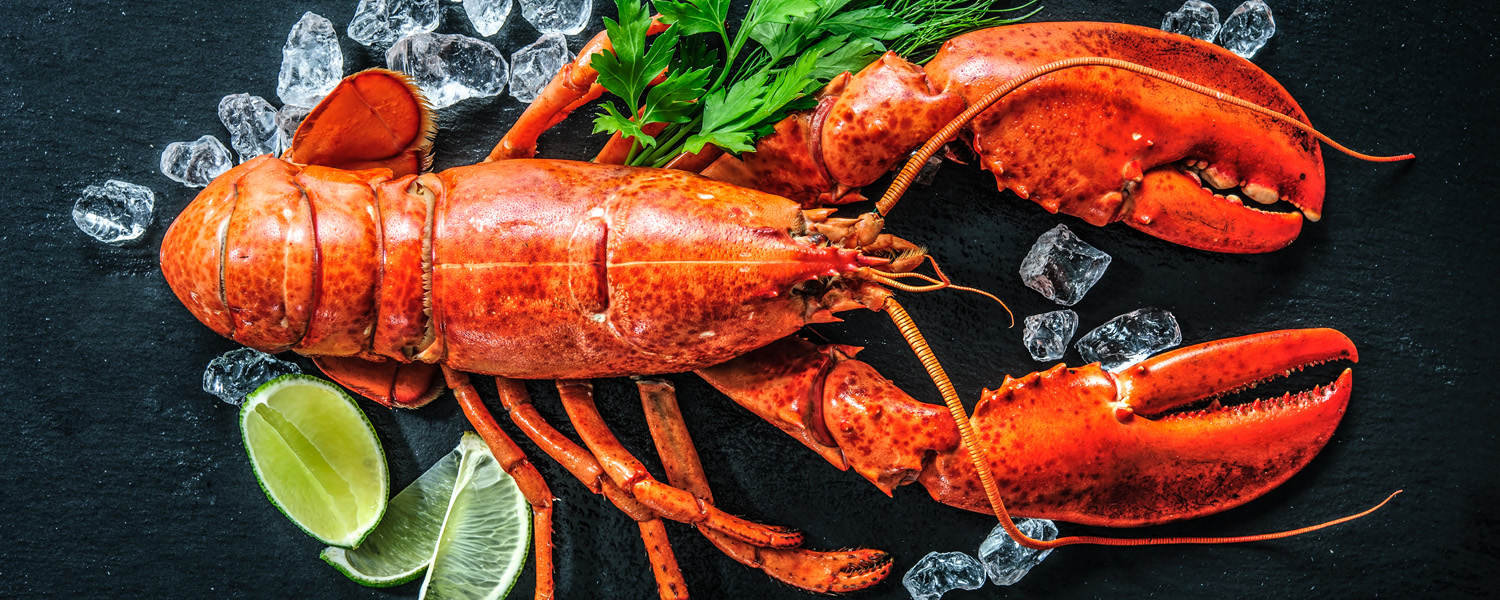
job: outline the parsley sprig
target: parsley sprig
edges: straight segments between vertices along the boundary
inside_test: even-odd
[[[602,86],[625,102],[624,111],[612,101],[603,104],[604,113],[596,116],[594,132],[619,134],[634,139],[628,164],[661,167],[682,152],[697,153],[710,143],[732,153],[753,151],[755,141],[771,132],[775,124],[794,111],[815,106],[811,95],[843,71],[857,72],[875,60],[889,48],[910,56],[931,50],[944,39],[971,30],[1017,21],[1026,18],[1001,18],[1004,13],[1027,7],[992,9],[974,4],[986,0],[753,0],[745,18],[731,37],[728,27],[729,0],[658,0],[654,7],[671,27],[646,45],[651,11],[641,0],[616,0],[619,20],[603,19],[615,50],[592,59]],[[644,128],[650,123],[666,125],[658,135],[647,135]],[[718,44],[727,54],[721,62],[710,44]]]

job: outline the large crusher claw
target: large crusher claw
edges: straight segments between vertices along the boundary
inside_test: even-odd
[[[1072,369],[1060,364],[1050,370],[1007,381],[997,390],[985,392],[971,419],[1000,485],[1000,493],[1013,513],[1102,526],[1139,526],[1198,517],[1232,508],[1264,494],[1303,468],[1328,441],[1346,409],[1353,377],[1347,368],[1332,384],[1247,404],[1222,406],[1214,399],[1307,366],[1333,360],[1358,360],[1353,343],[1330,328],[1271,332],[1211,342],[1165,353],[1114,374],[1094,364]],[[989,511],[982,492],[944,483],[942,479],[970,480],[974,474],[965,452],[937,457],[937,467],[924,473],[924,481],[940,500],[974,510]],[[1181,410],[1205,402],[1199,410]]]
[[[1304,131],[1189,89],[1105,65],[1063,69],[1027,83],[986,110],[968,126],[982,165],[995,174],[998,184],[1053,211],[1073,215],[1099,227],[1119,220],[1156,237],[1198,249],[1236,253],[1266,252],[1286,246],[1299,234],[1302,218],[1320,219],[1324,189],[1324,171],[1317,139]],[[1153,29],[1106,23],[1038,23],[983,30],[951,39],[925,69],[936,84],[972,103],[994,88],[1040,66],[1065,59],[1087,57],[1114,58],[1162,71],[1306,122],[1300,107],[1274,79],[1247,61],[1215,45]],[[1291,207],[1283,212],[1264,212],[1244,205],[1249,200],[1268,205],[1285,199]]]
[[[1329,328],[1279,331],[1210,342],[1166,353],[1113,374],[1094,364],[1072,369],[1064,365],[1004,382],[998,390],[986,391],[970,418],[995,474],[1001,496],[1013,514],[1105,526],[1143,526],[1203,516],[1238,506],[1274,488],[1305,466],[1330,438],[1347,405],[1353,377],[1347,369],[1331,384],[1303,392],[1240,405],[1220,406],[1216,398],[1310,365],[1335,360],[1358,360],[1349,338]],[[816,451],[840,469],[852,469],[887,493],[904,484],[919,482],[940,502],[979,512],[991,511],[968,453],[946,408],[917,401],[853,356],[855,349],[843,346],[817,346],[791,337],[726,364],[699,371],[712,385]]]

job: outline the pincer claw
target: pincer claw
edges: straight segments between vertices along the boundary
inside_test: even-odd
[[[1206,343],[1165,353],[1113,375],[1094,364],[1071,369],[1061,365],[1048,371],[1006,381],[999,390],[986,391],[972,418],[1006,496],[1015,514],[1107,526],[1142,526],[1202,516],[1243,504],[1282,483],[1306,465],[1330,437],[1346,409],[1353,377],[1347,369],[1331,384],[1300,393],[1224,407],[1211,399],[1313,364],[1339,359],[1356,360],[1358,355],[1348,338],[1330,328],[1271,332]],[[1183,408],[1205,402],[1205,408],[1182,412]],[[961,470],[959,463],[944,461],[947,469]],[[982,498],[967,506],[982,510]]]

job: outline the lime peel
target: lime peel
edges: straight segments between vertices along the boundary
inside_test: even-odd
[[[248,395],[239,413],[243,440],[256,479],[272,504],[302,530],[322,542],[341,547],[356,547],[375,527],[386,509],[389,484],[384,452],[371,423],[352,398],[335,384],[310,375],[288,374],[267,382]]]

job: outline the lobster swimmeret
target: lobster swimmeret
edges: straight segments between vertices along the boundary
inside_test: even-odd
[[[221,334],[265,352],[299,351],[344,385],[385,405],[419,407],[448,387],[534,506],[539,597],[551,596],[550,493],[537,472],[491,417],[464,373],[496,375],[502,400],[516,425],[589,487],[638,520],[664,598],[686,596],[660,518],[693,523],[727,554],[804,590],[851,591],[877,583],[890,571],[890,556],[876,550],[819,552],[801,549],[797,532],[746,521],[717,510],[667,384],[642,380],[641,395],[670,483],[658,481],[616,441],[594,408],[587,378],[697,371],[721,391],[843,469],[853,469],[888,494],[897,486],[920,482],[940,503],[990,512],[957,426],[944,408],[917,402],[854,357],[855,347],[813,345],[793,336],[801,328],[855,308],[899,310],[890,290],[922,260],[915,245],[880,231],[879,217],[838,218],[816,205],[848,201],[989,90],[1035,66],[1072,55],[1116,57],[1170,71],[1303,120],[1297,106],[1267,74],[1217,47],[1158,31],[1119,25],[1048,23],[981,31],[951,40],[925,70],[892,55],[829,85],[816,109],[791,116],[746,157],[687,156],[675,165],[704,173],[531,159],[537,135],[596,94],[589,56],[610,46],[601,33],[554,79],[485,163],[426,174],[433,120],[413,88],[400,75],[374,70],[351,76],[308,116],[285,156],[255,158],[219,177],[175,220],[162,245],[162,270],[178,297],[199,320]],[[1092,365],[1008,378],[977,405],[972,419],[1004,499],[1021,515],[1108,526],[1147,525],[1219,512],[1257,497],[1300,470],[1329,439],[1346,406],[1352,379],[1347,369],[1333,384],[1276,401],[1168,415],[1181,407],[1309,364],[1357,357],[1350,340],[1333,330],[1296,330],[1255,335],[1180,349],[1112,375]],[[1053,73],[1021,87],[968,124],[968,138],[1002,187],[1097,225],[1118,221],[1183,245],[1228,252],[1268,251],[1286,245],[1321,208],[1324,172],[1316,140],[1296,127],[1151,79],[1097,65]],[[544,423],[516,379],[554,379],[583,447]],[[1302,212],[1264,213],[1203,190],[1197,182],[1238,186],[1256,200],[1287,199]]]

